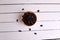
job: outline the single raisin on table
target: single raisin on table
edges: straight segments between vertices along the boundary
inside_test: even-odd
[[[23,19],[22,20],[24,23],[25,24],[28,26],[31,26],[36,23],[37,18],[35,14],[32,12],[25,12],[23,16],[22,15]]]

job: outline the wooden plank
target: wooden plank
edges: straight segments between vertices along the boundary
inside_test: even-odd
[[[0,4],[11,3],[60,3],[60,0],[1,0],[0,3]]]
[[[21,33],[17,32],[19,33],[0,33],[0,37],[2,37],[0,39],[3,40],[38,40],[47,39],[51,39],[55,38],[55,39],[60,37],[59,35],[60,35],[59,31],[36,31],[35,32],[19,32]],[[34,35],[34,33],[36,32],[38,34],[36,35]],[[28,34],[28,35],[27,36],[27,34]]]
[[[49,31],[60,30],[60,22],[37,22],[32,26],[27,26],[23,24],[20,22],[18,23],[0,23],[0,31],[15,31],[22,30],[24,32],[29,31],[29,28],[33,29],[31,30],[34,31]],[[42,27],[39,25],[44,25]]]
[[[22,12],[22,9],[23,7],[24,9],[23,13],[25,11],[31,11],[36,12],[37,10],[44,11],[60,11],[60,5],[7,5],[9,6],[5,5],[1,5],[0,8],[0,13],[13,12]]]
[[[15,14],[0,14],[0,22],[17,22],[15,21],[19,18],[16,17],[19,17]]]
[[[37,22],[45,22],[56,21],[60,21],[60,13],[35,13],[37,17]],[[17,19],[19,19],[19,15],[21,15],[21,13],[19,14],[0,14],[0,23],[5,22],[16,22]]]

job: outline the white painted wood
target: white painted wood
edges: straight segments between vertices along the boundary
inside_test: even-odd
[[[9,3],[60,3],[60,0],[0,0],[0,4]]]
[[[47,21],[45,22],[52,21],[60,21],[60,13],[35,13],[37,17],[37,22],[42,22]],[[21,13],[14,13],[16,14],[10,13],[12,14],[0,14],[0,22],[16,22],[17,18],[18,20],[19,15],[21,15]],[[22,20],[22,19],[21,18],[21,20]]]
[[[23,25],[20,23],[15,22],[17,23],[0,23],[0,31],[16,31],[20,30],[24,31],[28,31],[30,27],[31,29],[34,30],[39,31],[40,30],[44,31],[45,30],[49,31],[56,30],[60,30],[60,22],[55,21],[53,22],[37,22],[35,25],[31,26],[31,27]],[[40,27],[41,23],[43,26],[44,27]]]
[[[0,33],[0,37],[1,35],[0,40],[37,40],[48,39],[52,38],[52,39],[56,38],[60,38],[59,34],[60,36],[60,32],[59,31],[34,31],[34,32],[22,32],[18,33],[20,32],[15,33],[17,32],[11,33]],[[34,35],[35,32],[38,34],[36,35]]]
[[[60,38],[60,0],[0,0],[0,40],[38,40],[47,39]],[[21,12],[26,12],[27,11],[31,11],[35,13],[37,17],[37,23],[36,21],[35,25],[31,26],[32,27],[26,26],[22,23],[20,22],[22,21],[18,22],[15,21],[19,18],[17,17],[23,13],[18,13]],[[19,33],[18,30],[22,30],[23,31]],[[29,28],[33,29],[31,30],[33,31],[29,31]],[[24,8],[24,11],[20,10],[23,8]],[[43,27],[40,27],[40,26],[42,23]],[[37,35],[34,35],[34,34],[36,31]],[[37,10],[40,10],[40,12],[37,12]],[[11,32],[13,31],[14,31],[16,32]],[[48,4],[43,4],[46,3]],[[8,32],[9,30],[10,32]],[[27,4],[28,3],[30,4]],[[31,4],[32,3],[34,4]]]
[[[60,11],[60,5],[0,5],[0,13],[11,12],[22,12],[22,10],[20,9],[24,8],[25,10],[23,11],[31,11],[36,12],[37,10],[44,11]]]

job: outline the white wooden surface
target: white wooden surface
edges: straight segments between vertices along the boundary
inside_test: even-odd
[[[44,3],[42,2],[47,3],[60,3],[60,0],[16,0],[18,1],[14,0],[0,0],[1,5],[3,3],[41,3],[39,2]]]
[[[0,0],[0,40],[42,40],[42,39],[53,39],[53,38],[60,38],[60,0]],[[16,22],[17,19],[18,19],[18,17],[21,13],[14,13],[14,12],[25,12],[25,11],[32,11],[32,12],[36,12],[35,14],[37,15],[37,21],[35,25],[33,25],[32,27],[27,27],[21,24],[21,22]],[[4,32],[4,31],[18,31],[18,30],[22,30],[23,32]],[[28,29],[31,28],[32,30],[36,30],[36,31],[30,31],[29,33]],[[21,9],[24,8],[24,11],[22,11]],[[43,27],[40,27],[41,24],[43,25]],[[34,35],[35,32],[37,33],[37,35]],[[40,10],[40,12],[37,12],[37,10]],[[43,3],[43,4],[39,4],[39,3]],[[44,3],[47,3],[47,4],[44,4]],[[11,5],[11,4],[14,4],[14,5]],[[18,5],[15,5],[15,4],[18,4]],[[31,3],[33,3],[32,5]],[[34,4],[35,2],[36,4]],[[51,5],[50,3],[52,3]],[[1,32],[2,30],[3,32]],[[21,5],[24,4],[24,5]],[[39,30],[41,30],[39,31]],[[54,3],[54,4],[53,4]],[[19,4],[20,4],[20,5]]]

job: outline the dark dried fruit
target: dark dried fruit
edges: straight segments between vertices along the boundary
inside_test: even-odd
[[[36,15],[32,12],[25,12],[23,16],[22,15],[23,19],[22,20],[24,23],[25,24],[29,26],[33,26],[31,25],[35,24],[36,20],[37,20]]]

